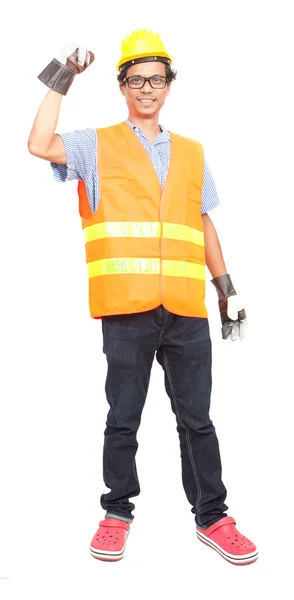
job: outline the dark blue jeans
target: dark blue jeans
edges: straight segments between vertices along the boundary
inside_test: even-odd
[[[164,372],[166,390],[171,402],[171,406],[176,418],[181,453],[182,477],[184,489],[198,525],[207,527],[224,516],[228,507],[224,503],[226,491],[221,478],[221,464],[218,442],[214,427],[209,415],[211,391],[211,344],[208,320],[204,318],[185,317],[174,315],[161,306],[153,310],[136,314],[102,317],[103,349],[106,355],[108,366],[105,391],[110,408],[107,417],[103,456],[103,474],[105,485],[111,492],[101,495],[101,506],[110,514],[131,521],[135,506],[129,499],[138,495],[140,491],[135,459],[138,446],[137,434],[148,389],[152,364],[155,355]]]

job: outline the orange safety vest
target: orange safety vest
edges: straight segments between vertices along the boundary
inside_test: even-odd
[[[204,158],[202,145],[190,139],[171,133],[171,153],[169,169],[165,185],[161,188],[155,169],[145,149],[128,123],[124,122],[113,126],[97,129],[98,151],[98,166],[100,182],[100,202],[96,213],[92,214],[87,195],[86,186],[82,180],[78,182],[79,208],[85,238],[89,283],[89,305],[91,317],[100,318],[107,315],[126,314],[148,311],[161,305],[177,315],[196,317],[207,317],[205,302],[205,258],[203,224],[201,212]]]

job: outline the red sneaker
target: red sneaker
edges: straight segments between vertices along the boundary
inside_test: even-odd
[[[97,559],[107,561],[118,561],[122,559],[124,554],[126,542],[130,528],[130,524],[124,521],[112,518],[107,518],[99,522],[99,527],[91,542],[90,551],[92,556]]]
[[[231,517],[224,517],[206,529],[197,526],[196,531],[198,539],[215,550],[226,560],[235,565],[245,565],[250,564],[256,561],[258,557],[258,552],[256,546],[236,529],[236,521]]]

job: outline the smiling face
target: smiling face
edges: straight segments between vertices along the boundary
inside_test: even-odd
[[[162,106],[164,105],[166,98],[170,91],[170,82],[164,89],[155,89],[151,87],[149,82],[145,82],[144,88],[136,89],[129,88],[126,82],[122,85],[120,85],[120,90],[125,97],[127,106],[128,106],[130,119],[132,116],[141,117],[155,117],[159,112]],[[127,77],[138,75],[145,77],[150,77],[155,75],[166,76],[165,63],[154,61],[152,62],[139,63],[128,68],[126,76]]]

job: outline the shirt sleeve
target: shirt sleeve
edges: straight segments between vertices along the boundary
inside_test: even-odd
[[[64,182],[74,180],[76,179],[86,181],[94,166],[96,159],[96,130],[88,128],[84,130],[76,130],[72,132],[58,134],[62,138],[65,148],[67,163],[63,165],[52,162],[50,164],[53,170],[54,179],[59,182]]]
[[[204,174],[202,194],[202,202],[201,213],[204,214],[217,207],[220,203],[215,184],[209,168],[205,160],[204,163]]]

